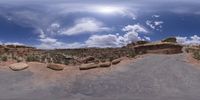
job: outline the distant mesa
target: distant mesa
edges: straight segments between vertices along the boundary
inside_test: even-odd
[[[177,43],[177,41],[176,37],[171,37],[167,38],[161,41],[164,42]]]

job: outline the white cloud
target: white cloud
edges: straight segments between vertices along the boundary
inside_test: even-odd
[[[145,28],[138,24],[134,25],[129,25],[125,26],[122,30],[129,33],[136,33],[140,32],[147,33],[147,30]]]
[[[52,23],[47,29],[47,33],[50,34],[55,35],[59,33],[60,33],[60,29],[61,27],[59,23]]]
[[[77,42],[71,43],[65,43],[58,40],[54,38],[46,37],[47,38],[39,39],[40,42],[42,42],[38,45],[36,45],[37,48],[44,49],[51,49],[60,48],[58,49],[67,48],[80,48],[85,46],[86,45]]]
[[[67,35],[71,36],[70,35],[87,34],[90,34],[94,32],[108,31],[111,30],[107,27],[104,27],[103,23],[100,22],[95,19],[91,18],[84,18],[80,19],[76,21],[74,26],[67,29],[64,29],[60,34]]]
[[[115,34],[114,36],[114,34],[100,35],[92,35],[86,42],[86,46],[91,47],[120,47],[128,44],[129,43],[134,42],[140,40],[150,40],[150,38],[148,37],[143,38],[138,35],[140,34],[149,32],[145,29],[145,28],[137,24],[135,25],[129,25],[125,26],[122,30],[126,32],[127,33],[121,36],[119,34]]]
[[[182,44],[186,44],[187,40],[187,37],[176,37],[177,41],[177,43]]]
[[[196,35],[189,37],[176,37],[177,41],[179,44],[188,45],[200,45],[200,37]]]
[[[151,38],[146,36],[144,36],[144,40],[151,41]]]
[[[133,8],[117,5],[111,5],[91,4],[93,5],[89,4],[83,4],[85,5],[78,4],[74,4],[70,5],[66,4],[60,4],[55,7],[57,7],[61,10],[59,12],[62,14],[74,13],[79,12],[93,13],[97,14],[100,13],[98,14],[111,15],[117,15],[129,17],[133,19],[137,19],[135,18],[137,17],[135,13],[136,13],[136,9],[131,9]]]
[[[0,40],[0,45],[25,45],[25,44],[17,42],[1,42]]]
[[[161,16],[159,15],[154,15],[151,17],[159,18]]]
[[[133,42],[140,40],[141,40],[141,36],[140,38],[139,33],[147,33],[147,30],[143,27],[141,25],[135,24],[137,25],[128,25],[122,29],[122,30],[126,32],[126,33],[122,38],[121,36],[122,40],[126,43],[125,44]]]
[[[0,41],[0,45],[25,45],[25,44],[17,42],[4,42]]]
[[[25,45],[25,44],[17,42],[7,42],[3,44],[7,45]]]
[[[146,25],[150,27],[152,29],[159,31],[161,31],[162,25],[164,22],[162,21],[153,21],[147,20],[146,23]]]
[[[57,40],[57,39],[52,38],[48,37],[39,39],[42,43],[48,44],[52,44],[58,41]]]
[[[110,34],[106,35],[94,35],[90,37],[89,38],[86,42],[86,46],[89,47],[118,47],[119,45],[118,41],[118,37],[115,35]]]
[[[156,21],[154,22],[155,26],[159,26],[165,22],[162,21]]]
[[[101,35],[93,35],[88,38],[85,42],[81,43],[76,42],[72,43],[65,43],[57,39],[46,36],[43,31],[41,31],[41,35],[39,35],[39,41],[42,42],[38,45],[36,45],[36,47],[44,49],[64,48],[73,48],[90,47],[120,47],[128,44],[129,43],[134,42],[140,40],[145,40],[150,41],[150,38],[145,36],[143,39],[140,35],[141,34],[145,34],[149,32],[142,26],[138,24],[134,24],[136,25],[128,25],[123,28],[122,31],[127,32],[123,35],[118,34],[120,33],[113,34]]]
[[[152,21],[147,20],[146,22],[146,26],[147,24],[150,28],[155,29],[155,27],[153,23],[152,22]]]

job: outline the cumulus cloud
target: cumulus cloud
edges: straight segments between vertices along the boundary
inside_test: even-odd
[[[41,43],[38,45],[36,45],[37,48],[44,49],[53,49],[57,48],[61,49],[72,48],[80,48],[85,46],[86,45],[76,42],[72,43],[68,43],[62,42],[57,39],[48,37],[41,39],[39,39]]]
[[[89,47],[118,47],[119,45],[118,37],[115,35],[109,34],[107,35],[94,35],[90,37],[89,38],[86,42],[86,46]]]
[[[147,33],[147,30],[145,28],[138,24],[134,25],[128,25],[121,30],[127,33],[122,37],[121,36],[122,39],[125,43],[126,44],[140,40],[142,40],[140,36],[139,37],[139,33]]]
[[[177,41],[177,43],[185,45],[200,45],[200,37],[196,35],[189,37],[179,37],[181,36],[176,37]]]
[[[36,47],[45,49],[62,48],[74,48],[91,47],[102,47],[100,48],[107,47],[120,47],[128,44],[129,43],[141,40],[145,40],[150,41],[150,37],[145,36],[143,37],[139,35],[143,34],[144,35],[149,32],[142,26],[138,24],[134,25],[129,25],[125,26],[122,30],[126,33],[124,35],[114,34],[95,35],[91,35],[86,41],[82,43],[76,42],[72,43],[68,43],[62,42],[57,39],[48,37],[48,36],[43,37],[38,40],[42,43],[38,45]]]
[[[87,34],[92,34],[90,33],[97,32],[107,31],[111,30],[109,28],[104,26],[102,22],[95,20],[97,19],[91,18],[84,18],[80,19],[76,21],[74,26],[67,29],[64,29],[60,34],[67,35],[71,36],[70,35]]]
[[[138,24],[134,25],[129,25],[125,26],[122,30],[127,33],[123,34],[125,35],[120,36],[119,34],[115,34],[114,36],[114,34],[100,35],[92,35],[86,42],[86,46],[91,47],[119,47],[129,44],[127,43],[135,42],[141,40],[148,40],[149,42],[150,38],[146,36],[147,37],[142,38],[139,34],[147,33],[148,32],[145,28]]]
[[[59,23],[52,23],[47,29],[47,33],[51,34],[55,34],[60,33],[60,29],[61,27]]]

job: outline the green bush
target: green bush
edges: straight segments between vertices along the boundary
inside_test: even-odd
[[[136,44],[139,45],[150,43],[147,41],[137,41]]]
[[[128,57],[134,58],[136,55],[135,51],[133,50],[129,50],[128,53]]]
[[[40,61],[40,57],[35,55],[29,55],[28,57],[27,55],[26,61],[29,62],[35,61],[39,62]]]
[[[2,56],[1,59],[3,61],[7,61],[8,60],[7,56]]]
[[[162,41],[162,42],[166,42],[177,43],[177,39],[174,37],[169,37],[171,38],[167,38],[163,40]]]
[[[200,51],[197,51],[193,53],[194,58],[198,60],[200,60]]]

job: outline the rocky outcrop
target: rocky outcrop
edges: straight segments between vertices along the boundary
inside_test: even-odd
[[[28,64],[24,63],[14,63],[16,64],[12,64],[8,67],[14,71],[20,71],[28,68],[29,67]]]
[[[60,71],[64,69],[64,66],[60,64],[49,64],[48,63],[47,68],[57,71]]]
[[[167,38],[161,41],[164,42],[177,43],[177,41],[176,37],[171,37]]]
[[[171,54],[182,53],[182,50],[183,46],[173,43],[150,43],[148,44],[136,46],[134,47],[136,54],[152,53],[159,54]]]

